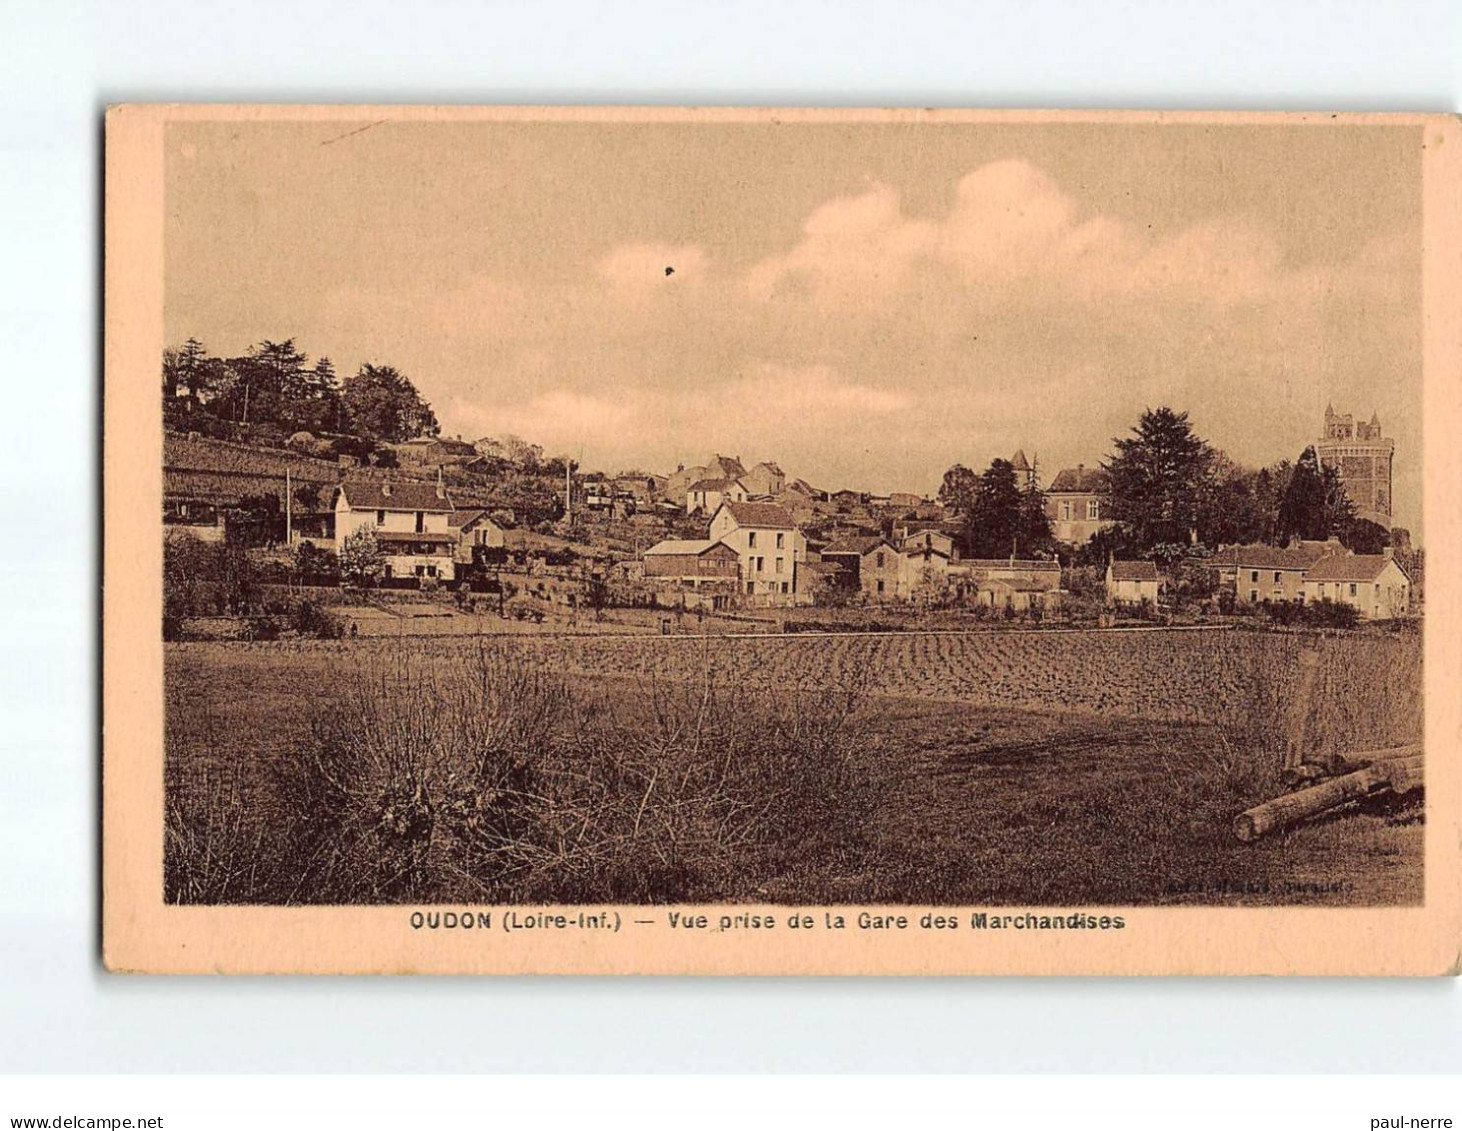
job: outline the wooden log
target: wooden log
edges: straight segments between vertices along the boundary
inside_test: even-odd
[[[1378,761],[1369,766],[1328,780],[1320,784],[1285,795],[1245,811],[1235,819],[1234,834],[1241,841],[1248,843],[1268,833],[1375,792],[1387,790],[1403,793],[1421,786],[1423,779],[1423,760],[1420,754]]]

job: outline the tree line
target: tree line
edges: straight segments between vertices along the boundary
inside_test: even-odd
[[[181,346],[163,350],[162,385],[165,424],[174,428],[229,435],[247,431],[286,437],[302,432],[356,441],[355,447],[371,448],[424,435],[438,436],[441,428],[431,407],[405,375],[391,365],[363,363],[353,376],[341,379],[329,357],[321,356],[312,363],[291,338],[280,341],[263,340],[239,357],[213,357],[200,340],[191,337]]]
[[[1198,435],[1185,413],[1164,407],[1145,411],[1128,436],[1113,439],[1113,451],[1101,466],[1109,482],[1105,516],[1114,523],[1077,552],[1078,564],[1098,564],[1108,557],[1177,556],[1200,546],[1211,550],[1221,545],[1260,542],[1284,546],[1295,539],[1324,540],[1334,536],[1357,553],[1377,553],[1391,541],[1388,529],[1358,516],[1335,468],[1321,464],[1314,446],[1306,447],[1295,461],[1283,460],[1257,470],[1245,467]],[[1026,556],[1054,552],[1055,546],[1038,483],[1020,484],[1011,462],[996,458],[982,474],[956,464],[945,475],[938,499],[962,515],[964,551],[974,557]]]

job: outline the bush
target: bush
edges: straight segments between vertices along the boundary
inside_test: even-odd
[[[711,900],[808,866],[824,855],[855,853],[878,797],[860,754],[865,742],[857,691],[756,694],[712,686],[652,694],[643,719],[623,723],[608,702],[576,700],[561,681],[486,647],[449,679],[384,668],[362,677],[311,716],[309,738],[294,757],[273,763],[275,806],[249,805],[246,789],[171,783],[165,887],[170,901],[363,904],[402,902],[679,902]]]
[[[308,600],[302,600],[294,608],[289,616],[290,627],[295,633],[301,636],[323,639],[341,639],[345,634],[344,625],[342,621],[323,607]]]

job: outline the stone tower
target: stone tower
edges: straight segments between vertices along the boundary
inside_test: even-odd
[[[1383,437],[1378,415],[1374,414],[1369,422],[1357,422],[1350,414],[1336,415],[1332,405],[1327,405],[1322,436],[1315,446],[1321,464],[1337,470],[1358,516],[1390,528],[1392,524],[1392,469],[1395,440]]]

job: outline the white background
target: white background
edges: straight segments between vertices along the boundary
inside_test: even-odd
[[[990,3],[611,3],[199,2],[10,3],[0,7],[0,482],[4,648],[0,668],[0,1071],[511,1071],[526,1070],[1075,1071],[1439,1071],[1462,1065],[1462,999],[1454,982],[966,980],[655,980],[161,979],[108,977],[99,967],[97,920],[97,700],[100,161],[103,104],[133,100],[875,104],[1040,107],[1456,110],[1462,83],[1462,6],[1439,3]]]

